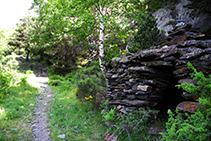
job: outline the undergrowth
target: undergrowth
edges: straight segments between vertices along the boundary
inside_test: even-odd
[[[49,126],[52,140],[59,140],[58,134],[59,135],[64,135],[65,133],[65,140],[83,141],[86,140],[97,140],[102,141],[104,136],[103,136],[106,131],[101,120],[101,114],[99,110],[93,110],[92,105],[89,103],[83,103],[79,101],[74,93],[75,93],[76,89],[77,88],[73,86],[71,82],[67,80],[63,80],[62,82],[61,80],[60,86],[52,86],[53,92],[55,96],[50,106],[49,113],[48,112],[49,117],[49,121],[50,125]]]
[[[37,92],[37,88],[35,88],[29,85],[26,80],[27,79],[27,75],[21,73],[17,70],[18,64],[18,63],[14,58],[10,57],[5,57],[1,55],[0,58],[0,86],[1,84],[0,93],[0,140],[3,141],[14,141],[21,140],[25,141],[33,139],[32,138],[32,132],[30,124],[31,122],[34,107],[28,105],[32,104],[35,104],[35,99]]]
[[[211,115],[211,99],[210,95],[211,89],[211,74],[207,79],[202,72],[197,72],[197,71],[190,62],[189,64],[188,62],[188,67],[191,71],[192,69],[191,78],[192,76],[195,81],[197,81],[197,85],[185,83],[182,84],[177,86],[178,88],[182,88],[188,92],[189,93],[195,94],[199,94],[201,96],[198,100],[201,107],[197,107],[197,111],[191,114],[190,115],[186,114],[187,118],[186,119],[181,116],[181,114],[179,114],[178,110],[176,110],[176,114],[173,114],[170,110],[168,111],[170,118],[169,118],[167,123],[166,124],[166,132],[162,133],[163,137],[162,141],[168,141],[172,140],[179,141],[207,141],[211,140],[211,121],[210,123]]]

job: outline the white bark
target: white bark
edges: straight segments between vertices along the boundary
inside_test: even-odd
[[[102,8],[100,4],[99,5],[100,15],[99,19],[100,17],[100,28],[99,43],[99,59],[100,67],[104,75],[105,75],[106,71],[105,63],[104,56],[105,58],[104,44],[105,32],[104,34],[105,29],[103,21],[103,17],[105,14],[105,13]]]

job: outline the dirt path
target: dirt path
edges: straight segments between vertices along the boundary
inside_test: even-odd
[[[38,87],[39,89],[39,93],[36,98],[36,104],[32,104],[31,106],[35,106],[35,109],[33,119],[31,123],[31,127],[34,135],[32,141],[50,141],[50,133],[47,128],[48,124],[47,119],[47,112],[50,101],[53,96],[51,92],[51,88],[47,86],[48,79],[48,75],[46,71],[46,67],[42,64],[34,61],[28,62],[24,61],[23,59],[19,59],[19,60],[21,64],[19,69],[23,71],[29,70],[33,71],[34,75],[28,78],[27,81],[27,82],[35,87]]]
[[[35,78],[37,83],[37,84],[40,88],[40,92],[36,99],[37,101],[36,109],[35,107],[34,119],[31,125],[32,126],[32,130],[34,134],[33,141],[50,141],[49,131],[47,129],[48,124],[47,121],[47,111],[49,103],[51,100],[52,95],[51,92],[51,88],[47,86],[48,77],[37,77]]]

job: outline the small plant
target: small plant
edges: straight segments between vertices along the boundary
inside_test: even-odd
[[[182,88],[188,92],[189,93],[196,94],[200,94],[201,97],[198,100],[201,107],[198,107],[196,112],[190,115],[186,114],[187,118],[188,119],[183,119],[181,115],[178,112],[178,110],[176,110],[176,115],[174,115],[169,109],[168,113],[170,117],[167,122],[166,125],[166,131],[165,133],[161,133],[163,137],[162,141],[168,141],[173,140],[177,141],[184,140],[188,140],[207,141],[211,139],[211,121],[210,123],[211,115],[211,75],[209,75],[209,78],[206,78],[202,72],[197,72],[197,71],[190,62],[189,64],[188,62],[188,67],[191,71],[192,69],[191,77],[195,77],[193,78],[196,82],[197,80],[197,85],[190,84],[186,83],[180,84],[182,85],[177,85],[178,88]]]
[[[134,37],[134,39],[132,45],[129,49],[130,50],[128,51],[133,53],[141,49],[147,49],[152,46],[158,44],[160,39],[160,32],[157,27],[156,21],[152,15],[153,14],[149,14],[142,17],[142,21],[141,19],[139,25],[137,32],[135,32]]]
[[[104,117],[106,121],[115,121],[115,109],[111,109],[105,116],[102,117]]]
[[[91,103],[93,107],[97,108],[101,104],[104,99],[104,96],[102,95],[102,91],[99,86],[97,82],[98,78],[95,76],[90,77],[92,78],[87,78],[84,80],[79,81],[78,85],[77,86],[76,92],[75,93],[78,99],[83,102],[87,102]]]
[[[103,116],[107,123],[108,122],[114,122],[114,126],[110,127],[109,132],[110,133],[112,133],[118,137],[118,139],[124,139],[128,138],[130,140],[135,140],[140,137],[140,134],[143,134],[142,139],[146,138],[148,137],[144,136],[146,129],[148,129],[148,125],[151,125],[146,123],[149,123],[149,119],[151,121],[156,118],[156,116],[158,113],[158,111],[152,110],[148,108],[146,109],[142,108],[138,108],[140,109],[128,112],[121,113],[123,112],[118,112],[114,109],[112,109]]]
[[[105,61],[107,65],[111,59],[115,57],[120,57],[120,50],[117,44],[115,44],[111,46],[107,51],[106,55],[105,56]]]

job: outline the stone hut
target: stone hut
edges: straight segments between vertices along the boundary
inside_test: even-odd
[[[198,29],[190,27],[191,25],[181,22],[171,31],[169,31],[168,36],[161,45],[153,46],[147,50],[140,50],[134,54],[127,53],[119,58],[113,58],[107,67],[106,76],[108,80],[106,97],[108,98],[110,105],[117,106],[124,110],[128,110],[139,107],[144,107],[148,106],[152,109],[157,109],[162,110],[178,108],[182,112],[192,112],[198,104],[196,101],[199,96],[194,95],[178,89],[174,86],[185,82],[196,84],[196,83],[190,76],[190,71],[187,67],[188,62],[192,63],[195,68],[199,71],[202,71],[207,77],[211,72],[211,39],[207,36],[198,32]]]

